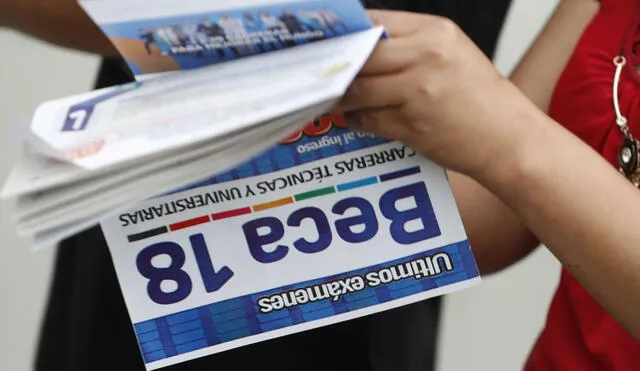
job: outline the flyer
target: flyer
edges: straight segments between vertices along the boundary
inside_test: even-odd
[[[247,164],[188,188],[141,203],[120,215],[102,223],[144,360],[150,370],[238,347],[367,315],[469,287],[479,282],[479,274],[444,171],[403,145],[346,129],[342,116],[329,113]]]
[[[276,145],[234,169],[215,174],[199,182],[139,202],[101,222],[146,368],[152,370],[243,346],[376,313],[470,287],[481,280],[445,171],[401,143],[349,130],[344,117],[338,113],[326,113],[279,141]],[[345,34],[355,34],[372,28],[358,0],[293,1],[267,0],[218,1],[189,0],[185,1],[154,0],[153,6],[140,0],[84,0],[81,5],[112,40],[140,81],[159,73],[187,73],[235,59],[254,58]]]
[[[15,198],[12,215],[20,235],[29,239],[34,249],[48,248],[67,237],[98,223],[100,219],[134,203],[235,167],[274,145],[284,136],[302,127],[304,123],[326,112],[340,99],[380,39],[383,29],[376,26],[364,31],[219,65],[206,66],[199,69],[168,74],[137,82],[45,102],[36,109],[27,138],[29,145],[14,166],[0,194],[0,198]]]

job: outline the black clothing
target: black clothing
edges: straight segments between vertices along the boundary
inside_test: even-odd
[[[488,1],[476,0],[362,0],[370,8],[380,8],[441,15],[449,18],[456,22],[483,51],[488,56],[493,57],[497,40],[512,0],[492,0]]]

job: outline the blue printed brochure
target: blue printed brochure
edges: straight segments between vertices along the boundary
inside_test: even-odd
[[[60,239],[99,223],[107,240],[144,363],[152,370],[263,341],[380,312],[472,286],[481,279],[444,170],[401,143],[350,130],[343,115],[331,112],[384,33],[372,25],[358,0],[182,0],[84,0],[79,3],[116,46],[137,79],[133,83],[44,103],[36,111],[24,154],[5,185],[3,197],[16,199],[14,213],[20,232],[40,248],[57,243]]]

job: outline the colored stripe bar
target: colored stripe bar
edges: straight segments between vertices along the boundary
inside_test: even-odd
[[[384,182],[396,179],[413,175],[417,174],[421,172],[421,170],[419,166],[415,167],[414,167],[394,172],[381,175],[380,176],[380,182]]]
[[[336,191],[334,187],[332,186],[333,187],[328,187],[304,193],[299,194],[294,196],[296,201],[302,201],[317,197],[335,193]]]
[[[251,208],[247,207],[248,208],[244,208],[232,210],[216,213],[211,215],[212,220],[215,221],[226,219],[243,215],[250,214],[251,212]]]
[[[169,227],[172,232],[203,224],[210,222],[210,218],[208,215],[204,216],[188,220],[187,220],[172,224]]]
[[[370,185],[377,184],[379,180],[375,177],[369,177],[371,178],[367,178],[352,182],[343,184],[337,186],[338,191],[341,192],[347,191],[363,187]]]
[[[282,199],[266,203],[253,206],[254,213],[255,212],[257,212],[266,210],[290,204],[292,204],[294,201],[292,197],[288,197]]]
[[[164,227],[161,227],[146,231],[136,234],[130,235],[127,237],[129,242],[135,242],[150,238],[159,235],[163,234],[168,233],[168,229],[166,226],[162,226]]]

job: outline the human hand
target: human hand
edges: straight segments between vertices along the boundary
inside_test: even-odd
[[[449,169],[473,175],[494,164],[497,158],[512,155],[520,146],[527,125],[516,125],[528,116],[542,114],[523,94],[496,70],[488,59],[452,21],[435,16],[389,11],[370,11],[373,22],[385,26],[391,37],[381,41],[372,56],[337,107],[347,115],[348,121],[356,130],[369,132],[405,143],[432,160]]]
[[[57,45],[110,57],[120,56],[117,51],[109,40],[75,0],[0,0],[0,28],[7,27],[34,37]],[[43,65],[47,65],[47,61],[42,61]]]

